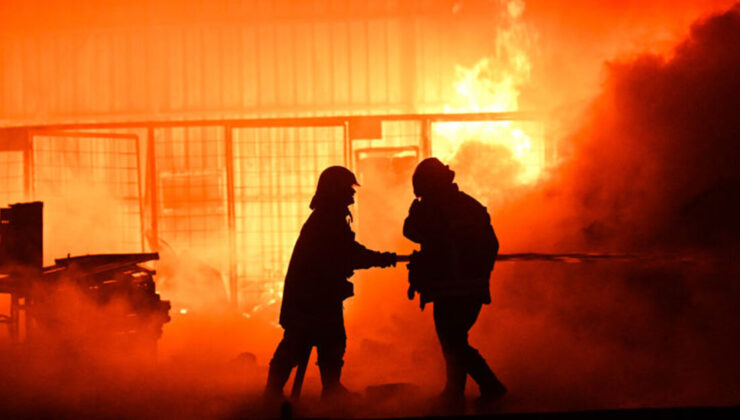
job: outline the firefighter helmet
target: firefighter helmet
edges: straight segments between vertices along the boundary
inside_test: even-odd
[[[412,177],[412,183],[415,197],[423,197],[432,194],[452,184],[455,175],[454,171],[450,170],[449,166],[444,164],[436,158],[427,158],[418,164]]]
[[[359,186],[358,182],[353,172],[346,168],[341,166],[331,166],[323,171],[319,177],[315,194],[309,207],[313,209],[322,204],[337,204],[348,205],[353,202],[351,192],[348,199],[346,196],[353,186]]]

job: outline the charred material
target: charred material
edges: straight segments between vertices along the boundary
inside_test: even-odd
[[[42,215],[43,203],[39,202],[21,203],[11,205],[7,208],[0,208],[0,294],[10,294],[10,313],[6,315],[0,315],[0,323],[7,324],[10,338],[14,342],[19,340],[21,312],[27,309],[26,305],[30,300],[29,289],[34,282],[41,278],[42,267],[43,233]],[[25,319],[27,324],[28,317],[26,313]]]
[[[154,279],[155,271],[140,264],[159,259],[158,253],[106,254],[78,256],[56,259],[54,266],[42,267],[42,202],[10,205],[2,210],[2,223],[0,230],[0,292],[11,296],[10,314],[0,316],[0,322],[7,324],[11,342],[34,341],[61,343],[71,348],[108,348],[112,346],[122,349],[132,345],[154,352],[163,327],[169,320],[170,301],[162,300],[157,292]]]
[[[69,257],[55,260],[56,264],[43,269],[43,277],[31,290],[31,313],[40,331],[47,331],[62,323],[82,319],[76,326],[68,326],[71,333],[76,333],[81,341],[91,339],[97,342],[104,340],[119,347],[128,343],[143,344],[153,350],[162,333],[162,326],[169,321],[170,302],[162,299],[156,291],[154,279],[155,272],[138,264],[159,259],[158,253],[141,253],[137,254],[104,254]],[[61,306],[54,303],[61,297],[71,297],[75,300],[75,305]]]

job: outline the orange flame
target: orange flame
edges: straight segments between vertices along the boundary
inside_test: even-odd
[[[502,1],[504,8],[503,22],[496,36],[496,55],[489,57],[483,57],[469,69],[460,66],[456,67],[456,78],[454,88],[457,95],[452,102],[445,105],[444,113],[502,112],[518,111],[519,87],[529,82],[531,66],[528,51],[536,38],[536,33],[519,19],[524,10],[524,2],[520,0]],[[531,124],[507,121],[495,122],[448,122],[435,124],[433,128],[433,155],[444,161],[452,161],[463,142],[474,141],[504,147],[510,151],[512,158],[519,162],[521,168],[517,178],[521,184],[532,184],[541,176],[545,164],[541,139],[534,139]]]

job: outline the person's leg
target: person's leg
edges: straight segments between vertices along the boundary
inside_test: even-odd
[[[318,334],[317,341],[317,348],[318,362],[322,384],[322,397],[326,397],[334,395],[347,393],[347,390],[342,385],[340,380],[346,346],[346,334],[343,323],[343,317],[339,317],[335,322],[327,323],[327,328]]]
[[[480,312],[482,304],[475,302],[469,302],[462,300],[456,304],[455,312],[460,329],[464,329],[464,341],[459,344],[465,372],[469,374],[477,383],[483,396],[490,397],[501,395],[506,392],[506,389],[498,379],[485,360],[476,349],[469,344],[468,339],[468,332],[475,323]]]
[[[273,397],[282,397],[284,386],[288,379],[292,370],[299,362],[302,355],[309,351],[312,345],[308,337],[301,333],[290,330],[286,330],[282,339],[278,346],[270,363],[265,395]]]
[[[343,360],[345,345],[344,341],[340,342],[336,340],[327,340],[322,342],[317,348],[319,369],[322,385],[322,397],[337,392],[345,390],[340,381],[342,368],[344,363]]]
[[[447,378],[445,388],[443,393],[443,397],[453,400],[457,399],[462,401],[464,397],[464,393],[466,378],[466,371],[464,363],[464,351],[467,341],[467,332],[464,327],[460,325],[458,314],[455,313],[456,306],[446,301],[435,301],[433,311],[436,332],[441,345],[442,350],[446,365]]]

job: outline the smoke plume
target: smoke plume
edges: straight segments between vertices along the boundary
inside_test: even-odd
[[[696,21],[687,37],[668,55],[647,54],[608,63],[602,93],[592,102],[582,123],[563,141],[564,163],[553,171],[551,179],[513,203],[502,206],[493,218],[504,250],[632,252],[641,255],[681,255],[689,260],[671,259],[590,265],[498,264],[493,276],[494,309],[485,314],[472,340],[480,340],[513,388],[512,406],[526,409],[736,404],[738,365],[733,354],[739,343],[740,316],[735,305],[740,293],[737,283],[738,224],[736,217],[740,208],[738,159],[740,78],[735,74],[740,65],[740,5],[725,12]]]

